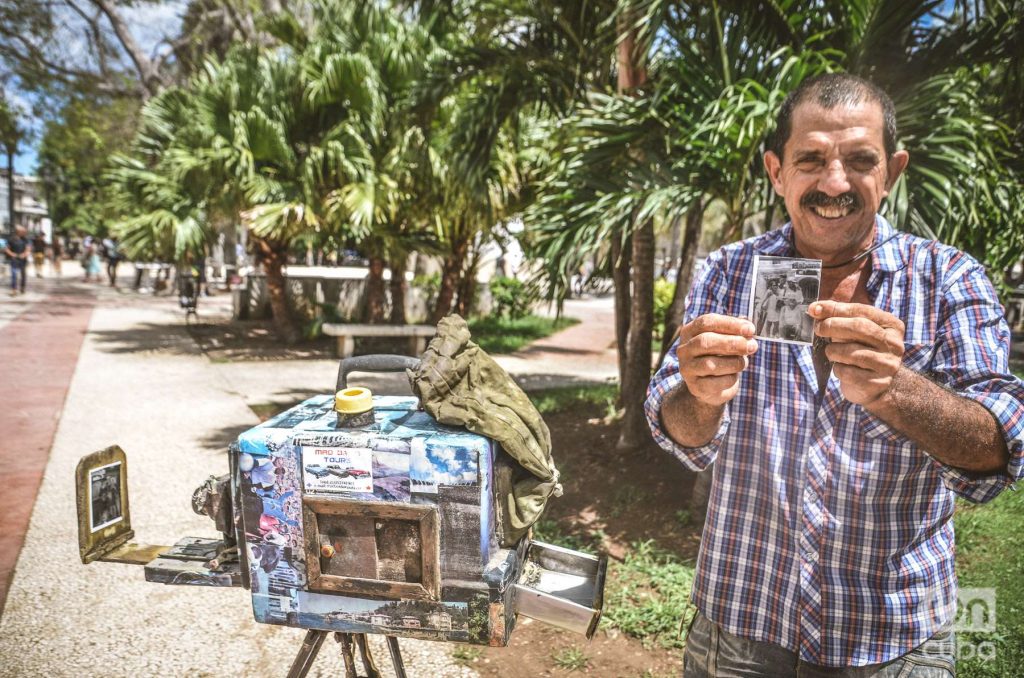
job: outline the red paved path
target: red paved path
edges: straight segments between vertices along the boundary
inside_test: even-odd
[[[0,515],[4,516],[4,529],[0,531],[0,614],[3,607],[49,455],[66,396],[95,301],[94,293],[68,288],[53,288],[47,295],[0,329],[0,437]],[[46,283],[33,279],[36,288]],[[68,491],[74,491],[69,480]]]

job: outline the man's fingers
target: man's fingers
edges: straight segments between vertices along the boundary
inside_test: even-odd
[[[832,343],[827,346],[825,351],[826,355],[833,363],[858,367],[874,373],[881,373],[890,372],[898,368],[902,362],[901,357],[891,353],[877,351],[872,347],[857,343]]]
[[[744,356],[720,356],[716,355],[699,358],[690,362],[687,372],[699,377],[731,375],[744,371],[748,364],[748,359]]]
[[[757,349],[757,342],[742,336],[704,332],[682,343],[679,349],[679,353],[681,361],[688,361],[703,356],[745,356],[754,353]]]
[[[727,401],[731,396],[728,392],[736,386],[739,380],[739,374],[718,376],[699,377],[687,382],[687,386],[694,396],[715,404],[720,404]]]
[[[755,330],[754,324],[745,318],[715,314],[705,314],[684,325],[680,331],[680,342],[684,343],[703,333],[712,333],[741,336],[749,338],[753,337]]]
[[[898,347],[903,346],[902,337],[897,338],[895,330],[891,328],[885,328],[862,317],[826,317],[828,318],[815,324],[814,334],[838,342],[848,341],[865,344],[881,350],[896,351]]]
[[[901,334],[905,331],[904,323],[891,314],[868,304],[840,302],[832,300],[825,300],[812,303],[808,309],[808,314],[817,320],[823,320],[829,318],[851,318],[860,317],[865,318],[882,327],[897,329]]]

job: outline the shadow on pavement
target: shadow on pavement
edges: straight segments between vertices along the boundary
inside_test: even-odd
[[[200,443],[205,447],[215,448],[226,453],[229,447],[238,437],[242,433],[252,428],[253,424],[245,424],[243,425],[237,425],[227,426],[217,429],[211,429],[200,439]]]
[[[110,353],[124,354],[148,352],[158,352],[174,355],[194,355],[200,350],[188,334],[183,324],[178,326],[153,323],[144,323],[127,329],[107,330],[95,330],[90,333],[102,351]]]

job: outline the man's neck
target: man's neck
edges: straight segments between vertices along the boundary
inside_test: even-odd
[[[826,251],[817,249],[813,243],[803,242],[798,236],[794,228],[793,235],[793,241],[797,256],[805,258],[822,260],[823,267],[833,267],[838,266],[848,273],[855,267],[853,260],[873,246],[875,242],[877,233],[877,225],[873,223],[869,231],[855,243],[838,251]]]

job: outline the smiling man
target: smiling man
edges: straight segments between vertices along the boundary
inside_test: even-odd
[[[679,339],[651,383],[646,408],[654,438],[691,470],[716,464],[692,596],[698,610],[684,654],[684,676],[948,676],[955,668],[955,641],[951,628],[956,609],[953,524],[954,496],[987,502],[1021,476],[1024,465],[1024,385],[1008,371],[1009,331],[991,284],[979,263],[957,249],[898,232],[876,212],[910,159],[898,146],[891,99],[873,84],[843,73],[806,80],[783,104],[765,168],[791,219],[782,229],[713,252],[692,289]],[[755,255],[815,258],[822,260],[821,300],[808,308],[816,332],[813,346],[756,341],[747,310]]]

